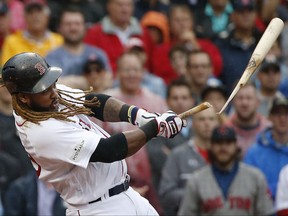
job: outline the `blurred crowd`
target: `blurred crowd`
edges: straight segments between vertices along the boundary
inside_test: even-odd
[[[61,67],[63,72],[57,83],[88,91],[92,87],[95,92],[109,94],[127,103],[132,104],[152,112],[162,113],[170,109],[179,114],[204,101],[210,102],[213,107],[188,118],[186,127],[173,140],[159,137],[152,140],[134,155],[126,159],[131,180],[131,185],[153,205],[160,215],[288,215],[288,0],[68,0],[0,0],[0,67],[15,54],[23,52],[36,52],[45,58],[49,65]],[[12,111],[12,99],[5,87],[0,89],[0,215],[65,215],[65,204],[53,188],[37,179],[31,162],[24,149],[16,132]],[[279,17],[285,22],[284,29],[255,74],[251,79],[238,93],[223,114],[216,115],[223,105],[241,76],[258,42],[273,17]],[[111,134],[131,129],[135,127],[127,123],[110,123],[94,120]]]

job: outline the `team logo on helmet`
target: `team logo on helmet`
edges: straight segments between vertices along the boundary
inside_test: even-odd
[[[46,71],[44,66],[39,62],[35,65],[35,68],[39,71],[40,75],[43,75]]]

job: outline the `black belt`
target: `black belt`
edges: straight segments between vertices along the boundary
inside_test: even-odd
[[[108,194],[109,192],[109,197],[111,197],[115,195],[119,194],[124,191],[128,190],[129,186],[129,179],[127,179],[121,184],[117,185],[110,189],[109,188]],[[96,202],[101,201],[101,197],[97,199],[89,202],[89,204],[95,203]]]

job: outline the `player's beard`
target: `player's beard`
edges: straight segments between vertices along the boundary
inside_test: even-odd
[[[54,100],[51,104],[51,106],[47,107],[42,106],[38,104],[33,101],[31,101],[30,105],[31,109],[37,112],[48,112],[55,111],[53,107],[52,109],[52,105],[55,101]]]
[[[233,162],[238,160],[239,158],[239,153],[240,153],[239,149],[236,149],[234,153],[235,154],[230,155],[230,157],[229,157],[225,160],[220,160],[218,159],[216,154],[215,154],[211,151],[209,151],[209,157],[211,162],[218,165],[221,169],[221,167],[226,167]]]

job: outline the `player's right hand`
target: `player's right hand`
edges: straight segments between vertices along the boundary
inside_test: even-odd
[[[153,119],[155,119],[155,118],[160,116],[160,114],[158,113],[151,113],[146,111],[146,110],[139,108],[140,109],[136,108],[138,109],[135,117],[131,116],[131,123],[134,125],[138,125],[136,126],[140,127],[144,125]]]
[[[167,138],[171,138],[175,137],[181,130],[183,126],[184,127],[186,126],[186,122],[181,119],[172,111],[167,111],[160,116],[156,118],[156,119],[158,126],[158,132],[157,136],[161,136]]]

